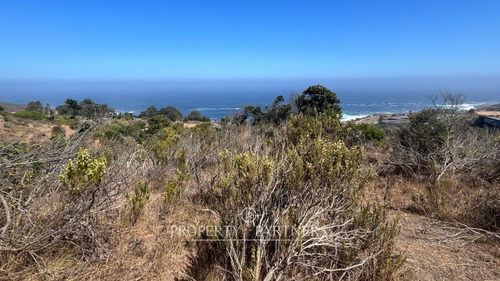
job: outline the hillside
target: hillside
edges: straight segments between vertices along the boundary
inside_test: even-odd
[[[34,120],[6,113],[0,115],[0,179],[0,280],[256,280],[288,280],[305,279],[315,281],[338,280],[500,280],[500,205],[500,132],[475,126],[474,115],[428,109],[408,115],[408,123],[382,127],[340,121],[338,102],[325,105],[325,113],[320,113],[305,100],[305,113],[293,114],[285,103],[267,112],[248,107],[253,119],[246,114],[221,123],[169,121],[162,115],[129,118],[111,117],[106,122],[101,118],[66,117],[60,115]]]
[[[15,104],[4,102],[0,102],[0,106],[3,107],[4,111],[9,112],[14,112],[24,110],[26,107],[26,105]]]

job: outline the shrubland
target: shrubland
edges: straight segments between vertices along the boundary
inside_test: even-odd
[[[58,125],[78,120],[73,134],[67,135],[57,125],[53,127],[51,141],[42,143],[3,143],[0,147],[0,228],[0,280],[58,280],[63,279],[90,280],[304,280],[392,280],[406,259],[395,247],[395,240],[399,232],[398,215],[390,210],[399,208],[387,199],[368,200],[373,185],[377,192],[413,187],[411,203],[402,208],[444,220],[460,222],[495,237],[498,226],[499,132],[477,127],[452,104],[414,114],[409,125],[393,130],[382,130],[374,125],[342,123],[340,103],[334,92],[318,85],[307,88],[291,105],[279,97],[267,108],[248,107],[240,114],[217,126],[204,121],[191,128],[185,128],[174,110],[149,107],[142,115],[142,120],[112,120],[108,123],[64,117],[57,117]],[[79,106],[71,100],[66,103],[69,114]],[[388,183],[385,189],[377,186],[384,182]]]
[[[483,229],[497,231],[500,226],[500,191],[499,187],[500,177],[500,146],[496,139],[499,133],[497,129],[476,127],[474,120],[469,114],[460,112],[460,107],[463,102],[463,96],[443,93],[433,100],[437,103],[434,108],[411,114],[409,124],[389,133],[389,141],[391,152],[383,164],[379,166],[379,174],[394,182],[399,181],[401,186],[413,186],[412,203],[406,207],[421,213],[443,220],[456,222]],[[401,187],[395,186],[390,188],[397,189]]]

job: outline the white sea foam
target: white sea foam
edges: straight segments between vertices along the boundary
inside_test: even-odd
[[[202,111],[214,111],[231,110],[241,110],[241,108],[239,107],[222,107],[218,108],[197,108],[193,110]]]
[[[356,119],[365,117],[370,116],[365,114],[363,115],[357,115],[343,114],[342,119],[341,117],[341,121],[348,121]]]

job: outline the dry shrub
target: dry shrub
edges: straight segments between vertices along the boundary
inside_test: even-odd
[[[191,274],[195,279],[232,280],[296,280],[314,277],[314,280],[326,280],[343,278],[347,280],[389,280],[403,262],[401,256],[393,253],[392,242],[398,231],[395,223],[386,218],[384,207],[364,205],[358,201],[361,194],[360,183],[365,176],[361,170],[363,155],[361,148],[345,146],[335,128],[341,128],[339,122],[324,116],[318,118],[294,117],[282,136],[277,131],[270,143],[258,136],[248,134],[251,129],[242,132],[247,139],[246,147],[235,145],[236,149],[220,151],[212,180],[203,184],[200,196],[206,205],[220,217],[219,227],[226,230],[220,233],[202,233],[200,237],[217,238],[213,240],[198,242],[200,252],[193,263]],[[253,213],[250,221],[246,217],[248,211]],[[213,266],[214,270],[206,269]]]
[[[438,97],[433,100],[436,104],[436,109],[425,110],[410,116],[410,124],[401,128],[389,142],[392,147],[392,152],[384,165],[378,168],[379,175],[391,177],[398,175],[407,181],[416,183],[415,191],[412,197],[413,203],[410,208],[422,213],[444,220],[456,221],[491,230],[498,230],[499,209],[495,199],[499,197],[500,192],[498,186],[500,182],[500,144],[495,140],[499,132],[486,128],[477,128],[468,115],[459,112],[460,106],[463,102],[463,96],[446,93],[441,93],[441,101],[438,106]]]
[[[95,131],[102,133],[103,128],[87,127],[65,140],[59,138],[46,145],[7,145],[0,148],[0,197],[0,275],[10,280],[51,280],[56,279],[119,280],[146,279],[150,280],[201,279],[266,280],[307,278],[314,273],[317,280],[342,277],[352,280],[390,279],[403,261],[393,250],[393,240],[397,232],[396,222],[387,219],[384,207],[361,204],[362,184],[369,176],[361,170],[362,149],[345,145],[342,126],[335,118],[320,116],[314,118],[301,116],[280,127],[226,125],[219,129],[205,124],[189,129],[176,126],[158,129],[157,133],[140,140],[141,145],[129,138],[96,139]],[[74,160],[80,147],[88,149],[90,159],[106,159],[105,172],[100,180],[86,181],[74,180],[71,189],[60,184],[58,176],[70,158]],[[235,225],[259,240],[241,243],[239,233],[229,237],[233,241],[193,242],[191,234],[171,235],[171,229],[183,225],[229,225]],[[282,242],[272,235],[256,236],[256,226],[272,227],[289,225],[302,229],[300,233],[288,234]],[[251,227],[241,220],[241,210],[251,206],[256,212],[259,223]],[[148,183],[147,188],[137,189],[137,183]],[[83,172],[87,180],[92,177]],[[70,192],[76,188],[81,192]]]

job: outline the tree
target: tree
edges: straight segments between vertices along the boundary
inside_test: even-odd
[[[39,101],[29,101],[26,108],[27,111],[33,111],[43,113],[44,109],[44,108],[41,102]]]
[[[0,111],[4,111],[4,109],[1,105],[0,107]]]
[[[271,106],[267,107],[266,108],[267,112],[266,116],[266,120],[271,123],[278,124],[288,119],[292,113],[292,105],[290,104],[281,104],[285,101],[283,96],[281,94],[280,96],[276,97]]]
[[[172,121],[176,121],[183,120],[183,116],[181,112],[176,108],[172,106],[168,106],[163,108],[161,108],[158,113],[166,117],[170,120]]]
[[[159,114],[158,111],[158,109],[153,105],[149,107],[144,111],[142,111],[139,115],[139,117],[152,117]]]
[[[114,114],[115,112],[115,110],[111,108],[109,108],[107,104],[96,104],[96,109],[98,116],[106,116],[110,114]]]
[[[95,117],[97,114],[97,105],[90,99],[86,98],[79,103],[79,107],[81,108],[81,115],[85,116],[83,117],[91,118]]]
[[[295,103],[300,113],[308,115],[314,115],[324,113],[332,116],[337,115],[341,118],[341,109],[339,105],[340,101],[337,97],[336,93],[321,85],[316,85],[308,87],[303,93],[295,99]]]
[[[202,116],[201,112],[200,112],[197,110],[192,110],[188,115],[186,119],[190,121],[209,121],[209,118],[207,117]]]
[[[64,115],[74,116],[79,114],[79,112],[80,108],[77,101],[73,99],[66,99],[65,104],[57,106],[56,109],[57,110],[59,114]]]
[[[280,104],[284,102],[284,97],[280,95],[273,102],[270,106],[265,106],[265,113],[260,106],[247,106],[237,115],[233,117],[233,122],[239,125],[244,124],[248,118],[251,118],[251,122],[253,125],[267,123],[271,123],[278,124],[288,119],[292,113],[292,105],[288,104]]]
[[[266,120],[266,114],[262,112],[262,110],[260,106],[245,106],[241,113],[240,113],[233,117],[233,121],[235,124],[240,125],[244,124],[247,120],[247,119],[251,117],[251,123],[255,125],[255,124],[259,124]]]
[[[45,114],[52,115],[53,113],[52,109],[50,105],[51,104],[46,104],[44,111],[45,111]]]
[[[157,133],[158,132],[163,128],[170,126],[170,122],[165,116],[161,115],[156,115],[148,119],[148,133],[152,135]]]

